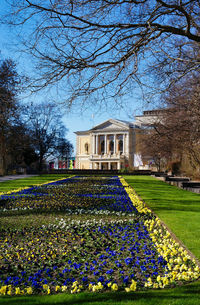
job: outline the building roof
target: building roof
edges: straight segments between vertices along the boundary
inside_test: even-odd
[[[90,133],[90,130],[85,130],[87,131],[78,131],[74,132],[75,134],[80,135],[85,135]]]
[[[160,122],[162,119],[163,114],[167,112],[165,111],[168,111],[168,109],[157,109],[153,110],[148,110],[143,112],[143,115],[141,115],[135,116],[135,120],[136,124],[140,126],[140,127],[151,126],[155,124],[156,123]]]
[[[96,131],[105,129],[109,130],[110,128],[110,131],[115,129],[114,126],[115,126],[119,128],[120,129],[124,130],[128,130],[130,128],[138,128],[140,127],[132,122],[124,121],[126,120],[112,119],[111,118],[99,124],[88,130],[84,131],[79,131],[75,132],[75,134],[80,135],[84,135],[89,134]],[[112,127],[113,125],[113,128],[110,127]]]

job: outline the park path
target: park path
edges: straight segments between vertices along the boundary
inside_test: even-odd
[[[5,176],[0,176],[0,182],[8,181],[12,180],[21,179],[27,178],[35,176],[38,176],[36,175],[9,175]]]

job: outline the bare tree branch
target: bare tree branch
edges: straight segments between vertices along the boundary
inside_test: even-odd
[[[148,0],[111,0],[82,0],[50,0],[45,1],[37,0],[23,0],[19,2],[8,0],[12,8],[12,14],[7,19],[11,24],[24,26],[24,43],[25,49],[36,61],[38,75],[30,84],[33,90],[38,90],[56,84],[68,88],[69,103],[80,97],[87,96],[104,95],[105,91],[112,92],[111,96],[117,97],[131,91],[138,81],[152,87],[159,84],[162,90],[192,70],[199,70],[200,66],[199,54],[200,36],[200,6],[197,0],[170,1],[156,0],[152,1]],[[154,71],[163,75],[156,84]],[[30,26],[26,33],[26,24]]]

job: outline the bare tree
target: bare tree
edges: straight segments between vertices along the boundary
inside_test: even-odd
[[[69,141],[65,138],[65,134],[67,130],[62,121],[62,116],[59,107],[53,103],[49,102],[43,102],[36,105],[32,104],[26,107],[26,119],[25,124],[31,139],[31,147],[34,148],[35,153],[38,155],[39,163],[39,170],[41,171],[43,168],[43,161],[51,155],[57,155],[62,153],[65,157],[70,155],[73,147]]]
[[[140,135],[138,138],[138,149],[141,154],[143,162],[147,162],[148,164],[152,166],[156,166],[157,170],[159,171],[164,170],[166,169],[168,164],[172,161],[174,154],[173,148],[174,148],[172,140],[167,136],[166,135],[161,133],[157,122],[151,129],[146,128],[141,131],[140,130]]]
[[[13,18],[8,18],[10,23],[14,25],[22,25],[20,29],[25,36],[24,43],[26,52],[28,52],[36,59],[38,75],[32,82],[33,91],[56,84],[66,91],[69,105],[75,100],[93,97],[94,101],[113,99],[132,91],[135,84],[153,86],[155,79],[151,80],[149,72],[155,71],[159,76],[158,82],[161,90],[169,85],[169,78],[173,82],[191,71],[199,69],[200,65],[199,47],[200,43],[200,4],[198,0],[83,0],[23,0],[19,1],[7,0],[11,5]],[[23,26],[29,24],[26,34],[23,30]]]
[[[162,97],[165,102],[166,108],[161,111],[159,115],[159,120],[152,125],[150,130],[147,129],[142,137],[141,150],[143,154],[147,154],[155,160],[165,161],[165,168],[171,164],[171,166],[175,163],[180,165],[187,160],[193,172],[200,174],[200,97],[199,74],[195,73],[192,77],[175,85]]]
[[[9,148],[9,143],[8,139],[12,133],[12,129],[19,117],[19,105],[17,99],[17,94],[19,87],[19,76],[16,71],[16,67],[15,63],[11,60],[3,60],[0,65],[0,174],[5,174],[7,166],[7,160]]]

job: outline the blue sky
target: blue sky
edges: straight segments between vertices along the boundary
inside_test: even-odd
[[[70,112],[63,106],[63,110],[65,113],[63,120],[65,124],[68,129],[67,137],[75,147],[76,137],[74,131],[87,130],[100,123],[110,118],[132,121],[134,120],[134,115],[141,114],[142,110],[145,110],[142,108],[143,102],[138,103],[139,90],[138,92],[133,92],[133,97],[126,98],[122,99],[122,103],[123,107],[116,107],[113,100],[113,105],[107,109],[103,108],[99,109],[93,107],[89,107],[83,111],[78,108],[74,107]],[[28,75],[34,73],[34,69],[31,63],[31,59],[20,52],[21,47],[19,42],[16,37],[16,32],[12,29],[11,29],[6,25],[0,25],[0,59],[12,58],[17,64],[18,72]],[[21,99],[22,102],[32,102],[40,100],[49,99],[53,98],[55,101],[61,98],[56,96],[56,91],[53,97],[46,94],[42,93],[34,96],[27,93],[27,96],[22,96]],[[7,5],[5,0],[0,0],[0,18],[7,10]]]

